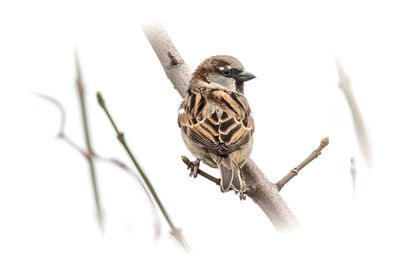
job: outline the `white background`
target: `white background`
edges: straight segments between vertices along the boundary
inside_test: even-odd
[[[367,265],[398,266],[399,228],[399,174],[398,170],[400,65],[399,10],[395,2],[375,1],[259,1],[184,1],[180,2],[86,1],[1,1],[0,9],[0,266],[136,266],[228,264],[233,266],[247,264],[278,266],[354,266]],[[246,84],[245,93],[251,105],[256,124],[255,141],[252,157],[272,181],[277,181],[315,149],[323,137],[329,136],[331,142],[322,155],[308,166],[282,190],[282,196],[304,227],[300,233],[282,236],[278,234],[264,214],[250,199],[242,202],[232,193],[222,194],[216,186],[201,178],[191,179],[179,155],[191,156],[182,142],[176,120],[176,111],[181,100],[166,77],[160,64],[141,30],[141,24],[153,19],[161,20],[181,54],[192,70],[203,60],[211,55],[228,54],[236,57],[258,78]],[[152,181],[174,222],[183,232],[192,249],[189,257],[169,238],[167,222],[161,217],[162,233],[158,240],[154,240],[153,215],[146,197],[134,179],[116,167],[99,161],[96,165],[107,230],[103,236],[97,226],[87,163],[79,153],[55,137],[61,116],[55,107],[31,94],[38,91],[62,101],[67,113],[66,133],[80,145],[84,146],[77,94],[74,85],[73,47],[79,52],[87,92],[91,131],[95,151],[104,156],[115,157],[129,163],[105,115],[96,103],[95,92],[100,90],[132,149]],[[372,142],[375,164],[373,175],[369,175],[361,157],[348,106],[338,84],[334,55],[341,59],[349,75]],[[350,160],[353,156],[356,160],[358,184],[356,199],[352,199]],[[215,175],[219,173],[202,165],[204,169]]]

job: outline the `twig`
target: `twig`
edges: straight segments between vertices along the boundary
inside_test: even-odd
[[[283,187],[283,186],[299,173],[301,169],[302,169],[321,154],[322,149],[326,147],[329,143],[329,138],[325,138],[321,140],[319,147],[315,150],[302,162],[296,167],[291,170],[288,174],[275,184],[279,192]]]
[[[93,153],[90,136],[89,129],[87,112],[86,103],[85,93],[85,89],[83,85],[81,72],[78,58],[76,50],[75,51],[76,75],[76,86],[78,93],[81,111],[86,147],[89,156],[86,157],[89,165],[90,174],[91,178],[93,194],[94,194],[96,208],[97,214],[97,220],[99,225],[102,232],[104,232],[103,215],[100,198],[97,183],[96,173],[92,157]]]
[[[189,247],[181,232],[181,229],[176,228],[162,203],[149,179],[135,158],[133,154],[127,144],[124,135],[118,128],[116,124],[108,110],[105,104],[104,98],[102,96],[100,92],[97,92],[97,99],[99,104],[106,114],[112,125],[117,135],[117,138],[126,151],[139,173],[146,185],[157,205],[160,209],[171,229],[170,233],[181,246],[188,252],[191,251]]]
[[[246,194],[255,201],[268,217],[277,230],[281,232],[285,232],[296,228],[300,225],[296,218],[287,205],[281,197],[275,185],[269,182],[265,176],[253,161],[250,158],[242,169],[247,184],[252,189],[245,192]],[[155,23],[150,23],[143,26],[143,30],[160,61],[168,78],[182,97],[184,97],[191,77],[191,73],[189,67],[185,64],[162,25]],[[173,63],[170,56],[171,54],[180,63],[175,67],[171,67]]]
[[[139,183],[143,190],[151,205],[152,211],[154,216],[154,220],[155,238],[156,240],[160,236],[161,226],[158,214],[155,205],[144,184],[134,172],[125,164],[119,160],[114,158],[109,158],[101,156],[93,152],[92,157],[93,159],[100,160],[117,166],[126,172],[132,177],[133,177],[135,181]],[[51,103],[57,107],[60,112],[61,116],[59,131],[56,137],[64,141],[69,145],[76,150],[83,156],[88,159],[89,153],[81,148],[71,139],[66,135],[64,131],[66,122],[66,114],[65,110],[63,106],[60,102],[53,98],[49,96],[38,93],[34,93],[39,97]]]
[[[217,184],[218,185],[220,185],[220,179],[218,178],[216,178],[203,171],[199,169],[198,172],[198,174],[211,181]],[[194,166],[194,165],[187,157],[183,156],[181,156],[182,160],[188,167],[189,168],[193,168]]]
[[[353,121],[359,144],[364,160],[366,163],[370,172],[372,172],[373,168],[373,160],[372,151],[368,135],[359,109],[350,83],[350,79],[345,72],[343,66],[338,58],[336,58],[336,64],[338,72],[339,78],[339,86],[342,90],[345,95],[347,101],[352,113]]]

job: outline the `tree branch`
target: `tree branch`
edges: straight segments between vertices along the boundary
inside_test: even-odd
[[[329,138],[325,138],[321,140],[319,147],[315,150],[302,162],[296,167],[291,170],[288,174],[275,184],[279,192],[283,187],[283,186],[299,173],[301,169],[302,169],[321,154],[322,149],[326,147],[329,143]]]
[[[253,161],[249,159],[242,170],[247,184],[251,189],[245,192],[264,212],[268,216],[272,223],[278,231],[283,232],[299,227],[299,223],[294,215],[281,197],[275,184],[269,182],[265,176]],[[185,96],[191,75],[189,67],[185,64],[162,25],[155,23],[151,23],[143,25],[143,30],[160,61],[165,71],[167,76],[181,96]]]
[[[88,154],[87,160],[89,165],[90,174],[91,178],[93,194],[94,194],[96,208],[97,214],[97,220],[99,225],[102,232],[104,232],[103,218],[103,214],[100,199],[97,183],[96,173],[92,156],[94,154],[92,148],[89,130],[88,121],[87,110],[86,106],[85,89],[83,85],[81,72],[78,57],[76,51],[75,52],[76,76],[76,86],[78,93],[81,111],[86,147]]]
[[[104,98],[102,96],[100,92],[97,92],[97,99],[100,106],[105,112],[117,135],[117,138],[126,151],[139,173],[146,185],[157,205],[160,209],[171,229],[170,235],[178,242],[188,253],[190,250],[189,246],[182,234],[181,229],[176,228],[171,219],[164,206],[158,196],[154,188],[149,179],[143,170],[134,156],[126,142],[124,135],[118,128],[116,124],[108,110],[105,104]]]
[[[345,72],[343,66],[338,58],[336,58],[336,64],[338,72],[339,78],[339,86],[342,90],[345,95],[347,101],[351,111],[353,119],[353,121],[359,144],[364,160],[367,165],[370,172],[372,171],[373,167],[373,160],[372,151],[369,139],[362,117],[361,113],[359,109],[350,83],[350,79]]]
[[[292,170],[284,177],[278,182],[275,185],[279,192],[285,184],[290,181],[293,177],[297,175],[301,169],[302,169],[321,154],[322,149],[326,147],[329,143],[329,138],[325,138],[321,140],[319,147],[310,154],[305,160]],[[248,195],[253,195],[257,201],[259,197],[258,194],[263,194],[262,189],[255,187],[252,185],[249,190],[245,192]],[[220,179],[216,178],[209,174],[199,169],[198,174],[211,181],[215,183],[219,186],[220,184]],[[194,167],[193,163],[186,157],[182,156],[183,162],[190,168]],[[277,225],[281,223],[280,221],[277,221]],[[264,205],[266,204],[259,203],[259,205]],[[270,186],[269,184],[265,186]],[[263,196],[264,198],[267,196]]]
[[[191,77],[191,72],[189,68],[180,55],[166,32],[161,24],[155,23],[151,23],[143,25],[143,29],[150,43],[163,67],[168,78],[181,96],[181,97],[185,97],[186,93]]]

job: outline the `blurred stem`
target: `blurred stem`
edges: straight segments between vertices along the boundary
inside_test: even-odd
[[[88,121],[86,102],[85,93],[85,89],[83,85],[81,71],[78,57],[76,50],[75,52],[76,76],[76,85],[78,93],[80,104],[84,133],[87,151],[88,153],[87,159],[89,166],[93,192],[94,195],[97,214],[97,220],[100,228],[102,232],[104,232],[103,215],[100,202],[100,198],[98,190],[97,182],[96,173],[92,156],[93,154],[89,130]]]
[[[356,194],[356,180],[357,172],[356,168],[355,159],[353,158],[351,158],[351,168],[350,170],[352,178],[353,191],[352,195],[353,199],[355,198]]]
[[[176,228],[171,219],[164,206],[158,196],[153,186],[134,156],[127,144],[123,133],[120,132],[106,106],[103,97],[100,92],[97,92],[97,99],[99,104],[102,108],[106,114],[112,125],[117,135],[117,138],[124,148],[135,166],[146,185],[155,201],[169,225],[171,229],[171,234],[182,247],[187,251],[189,251],[189,246],[184,238],[180,229]]]
[[[342,64],[338,58],[336,58],[336,64],[338,72],[339,80],[339,86],[342,90],[345,95],[347,101],[351,111],[353,119],[353,121],[359,144],[364,160],[366,163],[370,173],[373,171],[373,157],[371,145],[369,137],[360,111],[354,95],[349,76],[346,73]]]

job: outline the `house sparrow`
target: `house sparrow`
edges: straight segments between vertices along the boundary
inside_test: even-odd
[[[243,94],[243,83],[256,77],[252,74],[245,71],[242,65],[236,58],[229,56],[214,56],[203,61],[195,71],[189,84],[187,94],[180,107],[178,117],[178,122],[184,142],[189,150],[197,158],[189,176],[197,176],[200,160],[211,167],[219,169],[221,175],[220,186],[222,192],[233,190],[240,193],[240,199],[244,199],[244,193],[246,188],[241,169],[249,157],[251,152],[253,140],[254,124],[249,105]]]

